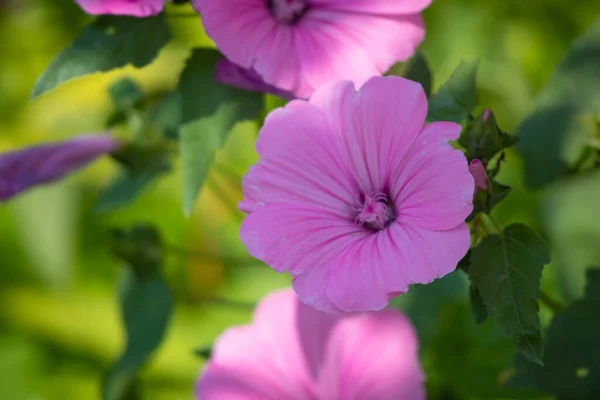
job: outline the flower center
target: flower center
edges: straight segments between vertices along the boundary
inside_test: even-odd
[[[387,195],[381,192],[374,192],[369,194],[365,194],[362,203],[356,207],[357,213],[355,219],[355,223],[360,226],[365,226],[374,230],[381,230],[388,226],[395,218],[393,210],[390,204],[389,204]]]
[[[307,8],[306,0],[267,0],[267,5],[271,13],[278,22],[289,25],[296,23],[302,16],[305,12]]]

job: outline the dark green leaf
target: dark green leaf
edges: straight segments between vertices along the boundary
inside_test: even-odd
[[[600,398],[600,318],[600,269],[590,269],[587,274],[588,283],[585,297],[573,304],[560,314],[556,315],[547,331],[545,341],[545,365],[542,367],[531,363],[522,357],[518,357],[516,363],[516,373],[508,382],[508,386],[519,388],[534,388],[552,393],[560,400],[587,400]]]
[[[263,99],[261,94],[243,91],[217,83],[214,78],[214,67],[217,61],[222,57],[215,49],[195,49],[192,54],[181,77],[179,86],[182,102],[182,125],[180,131],[180,147],[182,162],[184,211],[189,215],[192,211],[194,204],[214,158],[216,150],[223,145],[229,133],[236,123],[246,120],[254,120],[259,114],[263,107]]]
[[[496,205],[504,199],[511,191],[511,187],[501,184],[496,181],[492,177],[488,176],[488,186],[487,190],[479,189],[476,191],[473,203],[473,210],[467,219],[467,221],[471,221],[477,213],[490,213]]]
[[[161,238],[156,228],[151,225],[143,224],[133,226],[131,230],[115,229],[112,232],[112,247],[114,255],[127,263],[140,278],[151,275],[157,272],[163,258],[164,252]]]
[[[409,61],[402,63],[398,63],[390,68],[386,75],[391,75],[400,76],[417,82],[421,84],[427,96],[431,95],[432,85],[432,75],[428,64],[424,56],[421,52],[417,52]]]
[[[124,168],[115,179],[99,196],[94,206],[95,211],[100,212],[106,212],[113,211],[135,200],[151,182],[171,169],[170,159],[170,152],[167,143],[159,141],[148,145],[142,144],[132,143],[124,147],[112,155]]]
[[[131,64],[137,67],[141,67],[150,63],[170,38],[170,32],[167,24],[164,15],[145,18],[126,17],[116,16],[102,16],[86,27],[72,45],[59,54],[37,81],[30,97],[36,97],[45,92],[70,79],[88,74],[107,71]]]
[[[181,99],[178,93],[172,92],[174,93],[168,93],[159,100],[150,110],[147,118],[147,122],[149,126],[163,133],[166,138],[173,139],[178,139],[179,135],[179,127],[181,123]]]
[[[98,197],[94,205],[94,211],[103,213],[114,211],[136,200],[151,183],[170,169],[158,167],[144,170],[123,170]]]
[[[512,146],[517,142],[517,138],[507,134],[498,127],[494,114],[490,110],[485,110],[469,125],[461,135],[458,141],[460,145],[466,149],[466,155],[468,160],[478,159],[484,162],[489,161],[495,154],[504,149]]]
[[[478,289],[472,285],[471,285],[469,289],[469,297],[470,301],[471,309],[475,317],[477,324],[482,324],[488,316],[487,310],[484,304]]]
[[[142,101],[144,97],[144,94],[141,89],[136,83],[135,81],[129,78],[125,78],[120,80],[109,87],[108,91],[115,107],[119,110],[127,110],[134,107]]]
[[[132,389],[135,376],[161,342],[165,334],[172,307],[172,298],[168,288],[160,275],[156,273],[142,280],[127,268],[127,273],[121,289],[121,302],[122,316],[126,334],[126,349],[108,372],[103,383],[102,392],[103,400],[125,400]]]
[[[496,320],[506,336],[514,339],[519,349],[526,357],[534,362],[541,364],[543,351],[541,337],[538,300],[540,293],[539,287],[543,266],[551,261],[549,251],[544,240],[529,228],[521,224],[513,224],[504,229],[503,233],[486,236],[472,252],[469,274],[472,283],[479,291],[487,310]]]
[[[428,121],[451,121],[461,123],[467,120],[477,103],[476,77],[479,61],[466,62],[463,60],[447,81],[439,90],[430,97],[429,102]]]
[[[600,80],[597,75],[600,70],[600,19],[583,37],[576,41],[541,92],[535,109],[519,126],[516,133],[521,140],[517,146],[525,161],[527,184],[532,187],[540,187],[558,178],[568,170],[569,165],[574,164],[584,150],[586,134],[595,132],[593,124],[586,124],[580,116],[592,112],[593,103],[600,99]]]
[[[210,347],[204,347],[194,350],[194,354],[203,359],[207,360],[211,358],[212,354],[212,347],[208,346]]]
[[[470,265],[470,258],[472,250],[470,248],[467,253],[459,262],[457,266],[457,269],[459,269],[463,271],[468,274],[469,269]]]

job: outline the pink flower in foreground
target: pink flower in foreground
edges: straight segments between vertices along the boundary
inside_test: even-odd
[[[105,134],[83,136],[61,143],[41,145],[7,153],[0,154],[0,201],[6,200],[34,186],[52,182],[60,179],[72,172],[92,162],[98,157],[116,150],[119,144],[116,140]]]
[[[121,15],[126,15],[140,17],[144,17],[157,14],[162,11],[165,2],[171,0],[75,0],[86,13],[94,15],[108,14]]]
[[[272,94],[287,99],[292,99],[295,97],[292,93],[281,90],[271,85],[265,83],[255,71],[242,68],[226,59],[225,57],[219,61],[215,67],[215,80],[220,83],[232,86],[242,90]]]
[[[488,190],[487,179],[487,173],[484,165],[483,165],[479,159],[475,159],[471,161],[469,166],[469,170],[472,175],[474,179],[475,187],[477,189]]]
[[[390,310],[339,317],[320,312],[299,302],[291,290],[285,290],[268,295],[257,307],[252,324],[229,329],[217,341],[212,353],[212,357],[197,383],[196,392],[197,398],[201,400],[425,400],[424,377],[417,356],[417,338],[409,320],[398,311]]]
[[[420,84],[398,77],[373,77],[357,93],[351,82],[343,81],[320,88],[309,101],[296,100],[270,114],[265,121],[256,145],[260,158],[243,179],[244,200],[239,208],[248,214],[241,227],[241,238],[251,254],[279,272],[288,271],[293,277],[293,286],[302,301],[319,309],[335,313],[383,309],[392,297],[406,292],[410,284],[427,283],[452,271],[469,248],[470,234],[464,219],[471,213],[474,184],[466,159],[460,150],[454,150],[446,141],[458,138],[461,126],[451,122],[436,122],[424,126],[427,110],[427,99]]]
[[[410,58],[424,37],[423,21],[419,13],[429,5],[432,0],[191,0],[194,6],[201,14],[205,30],[226,57],[239,66],[256,71],[265,82],[306,99],[318,88],[328,82],[343,79],[351,80],[359,86],[372,76],[380,75],[396,62]]]

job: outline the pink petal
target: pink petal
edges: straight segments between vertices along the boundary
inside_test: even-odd
[[[320,362],[320,355],[316,353],[326,346],[313,334],[319,331],[324,342],[329,335],[329,331],[337,318],[310,309],[300,303],[292,290],[284,290],[271,294],[262,300],[255,311],[254,320],[251,325],[232,328],[225,332],[218,340],[213,350],[212,358],[197,385],[196,391],[198,398],[204,400],[265,399],[316,400],[314,380],[311,369]],[[307,361],[305,353],[310,354],[311,359]],[[307,324],[307,319],[312,319],[312,324]],[[310,328],[316,329],[312,334]]]
[[[306,14],[306,20],[301,23],[302,30],[298,30],[298,49],[306,78],[313,87],[317,88],[327,82],[339,79],[350,79],[359,87],[369,78],[386,72],[394,63],[409,59],[424,38],[425,30],[421,16],[417,14],[386,17],[372,14],[348,13],[324,10],[315,10]],[[310,58],[319,56],[320,63],[316,63]],[[318,48],[313,43],[318,41],[323,44]],[[312,65],[317,73],[310,73]],[[306,46],[310,50],[307,52],[302,51]],[[311,52],[322,52],[313,56]],[[304,40],[304,38],[314,38],[314,40]]]
[[[307,98],[317,89],[325,84],[339,80],[351,80],[359,87],[370,77],[382,74],[366,51],[358,44],[352,33],[347,31],[337,23],[336,19],[342,15],[318,10],[311,10],[304,17],[295,31],[295,49],[302,73],[302,86],[298,88],[297,93],[299,97]]]
[[[423,385],[425,378],[419,363],[417,349],[417,338],[409,320],[397,311],[386,310],[378,312],[358,315],[343,319],[338,323],[331,334],[320,382],[321,392],[321,399],[368,400],[422,400],[426,398]]]
[[[262,0],[228,0],[225,6],[221,0],[192,0],[192,5],[202,16],[203,26],[207,33],[217,44],[223,54],[236,64],[246,68],[251,68],[259,49],[273,33],[277,25]]]
[[[300,68],[299,55],[297,52],[296,28],[284,25],[277,24],[273,30],[266,36],[260,47],[258,47],[254,60],[253,67],[265,82],[283,90],[293,92],[298,98],[305,98],[309,96],[313,89],[308,89],[303,79],[303,73]]]
[[[340,11],[363,12],[373,14],[402,14],[402,15],[418,13],[426,8],[431,4],[431,0],[356,0],[352,1],[344,0],[308,0],[311,5],[329,9],[342,10]]]
[[[323,114],[319,109],[305,102],[293,101],[284,108],[276,110],[269,115],[260,132],[256,147],[261,157],[259,163],[250,170],[243,180],[245,200],[239,207],[244,211],[249,212],[262,205],[283,203],[304,204],[318,207],[327,212],[351,220],[352,199],[358,196],[358,190],[350,177],[350,173],[340,150],[339,140],[328,126]]]
[[[353,244],[335,259],[331,261],[331,268],[327,288],[327,297],[339,308],[344,311],[379,310],[386,306],[390,298],[407,291],[410,284],[425,284],[454,270],[458,262],[466,253],[470,244],[470,234],[467,226],[464,222],[454,229],[446,231],[431,231],[395,223],[390,227]]]
[[[401,162],[405,154],[421,131],[427,114],[427,99],[421,85],[412,81],[396,77],[374,77],[368,80],[358,93],[354,92],[350,83],[342,82],[326,86],[315,93],[310,102],[325,111],[329,119],[329,124],[337,131],[344,141],[345,152],[349,154],[351,168],[363,193],[387,190],[391,185],[392,173]]]
[[[165,0],[76,0],[77,2],[86,13],[94,15],[106,14],[125,15],[140,17],[145,17],[157,14],[161,12],[164,6]]]
[[[395,199],[397,219],[401,224],[408,224],[425,229],[440,230],[452,229],[464,221],[471,211],[474,187],[473,178],[470,173],[466,159],[461,150],[455,150],[447,142],[458,138],[461,130],[460,125],[450,122],[435,122],[426,126],[416,140],[397,171],[391,191]]]
[[[277,271],[288,271],[295,277],[294,286],[297,290],[300,286],[299,296],[302,301],[319,309],[327,309],[332,312],[340,312],[323,298],[323,286],[327,280],[330,260],[352,243],[369,234],[352,222],[311,206],[294,204],[274,204],[258,208],[244,219],[240,232],[241,239],[251,255],[263,261]]]

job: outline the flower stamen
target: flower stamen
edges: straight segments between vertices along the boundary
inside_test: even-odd
[[[300,19],[307,9],[307,5],[305,0],[267,0],[267,5],[271,13],[278,22],[288,25],[293,25]]]
[[[356,206],[357,214],[354,221],[357,225],[362,227],[364,226],[374,230],[382,230],[392,222],[394,218],[394,213],[388,201],[387,195],[381,192],[374,192],[369,194],[365,194],[362,203]]]

